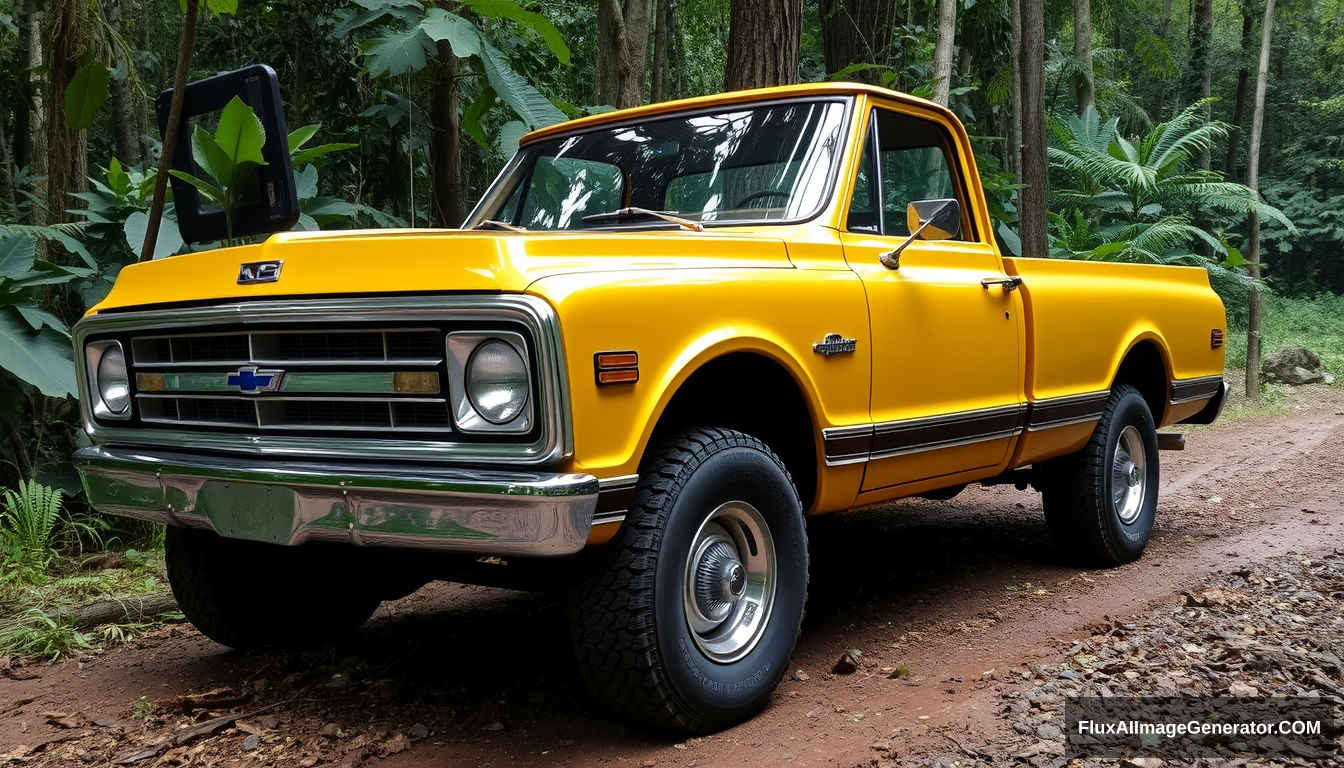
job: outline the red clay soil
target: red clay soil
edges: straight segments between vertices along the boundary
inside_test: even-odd
[[[204,720],[231,706],[245,712],[237,726],[135,765],[302,765],[433,766],[622,765],[626,766],[871,765],[879,744],[885,759],[918,764],[925,755],[955,753],[958,744],[985,743],[1011,729],[997,694],[1031,664],[1058,663],[1067,647],[1096,621],[1142,612],[1217,574],[1288,553],[1328,552],[1343,545],[1344,401],[1331,389],[1317,408],[1285,416],[1246,419],[1189,434],[1187,451],[1162,453],[1162,498],[1155,537],[1142,561],[1112,570],[1086,571],[1060,565],[1048,541],[1037,494],[1005,488],[971,488],[950,502],[911,500],[842,516],[814,536],[813,573],[804,633],[785,680],[767,710],[749,722],[708,737],[682,740],[624,724],[587,696],[569,650],[563,607],[556,597],[438,583],[383,608],[355,639],[297,654],[235,654],[184,626],[168,627],[135,643],[81,660],[21,667],[17,679],[0,677],[0,754],[28,751],[19,765],[105,765],[184,726],[185,695],[228,686],[239,702],[217,701],[195,716]],[[862,650],[857,672],[834,675],[831,667],[848,648]]]

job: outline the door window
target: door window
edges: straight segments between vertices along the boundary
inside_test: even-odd
[[[930,121],[884,110],[874,110],[846,226],[852,231],[870,232],[893,236],[907,236],[910,232],[907,226],[906,209],[911,202],[930,199],[957,198],[964,212],[966,206],[952,171],[950,142],[943,129]],[[964,230],[959,240],[971,239]]]

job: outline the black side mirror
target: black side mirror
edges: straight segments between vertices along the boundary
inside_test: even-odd
[[[257,114],[267,135],[261,154],[268,164],[256,167],[257,190],[250,200],[235,207],[232,233],[235,238],[291,230],[298,221],[300,212],[289,154],[287,129],[276,72],[267,65],[255,65],[190,83],[185,87],[181,123],[175,127],[177,140],[171,167],[199,178],[204,175],[194,160],[191,139],[193,119],[221,111],[236,95]],[[225,214],[218,206],[210,205],[191,184],[174,177],[170,179],[179,229],[184,242],[207,242],[225,239],[227,234]],[[161,137],[170,131],[167,123],[173,90],[167,88],[156,98],[156,110]]]

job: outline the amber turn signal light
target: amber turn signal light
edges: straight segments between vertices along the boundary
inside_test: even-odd
[[[161,391],[166,388],[163,374],[159,373],[137,373],[136,377],[137,381],[137,389],[140,391]]]
[[[393,391],[399,393],[432,394],[437,394],[441,391],[438,372],[395,372],[393,376]]]
[[[599,386],[604,385],[633,383],[637,382],[639,378],[637,353],[633,351],[611,351],[597,353],[594,357],[596,380]]]
[[[1222,347],[1224,344],[1224,331],[1221,329],[1212,329],[1210,338],[1211,342],[1211,348],[1216,349]]]

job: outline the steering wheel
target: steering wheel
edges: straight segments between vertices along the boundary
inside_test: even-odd
[[[752,193],[741,199],[734,207],[739,209],[748,207],[748,203],[759,199],[776,198],[780,198],[783,202],[787,202],[791,197],[791,193],[783,191],[771,190],[765,190]]]

